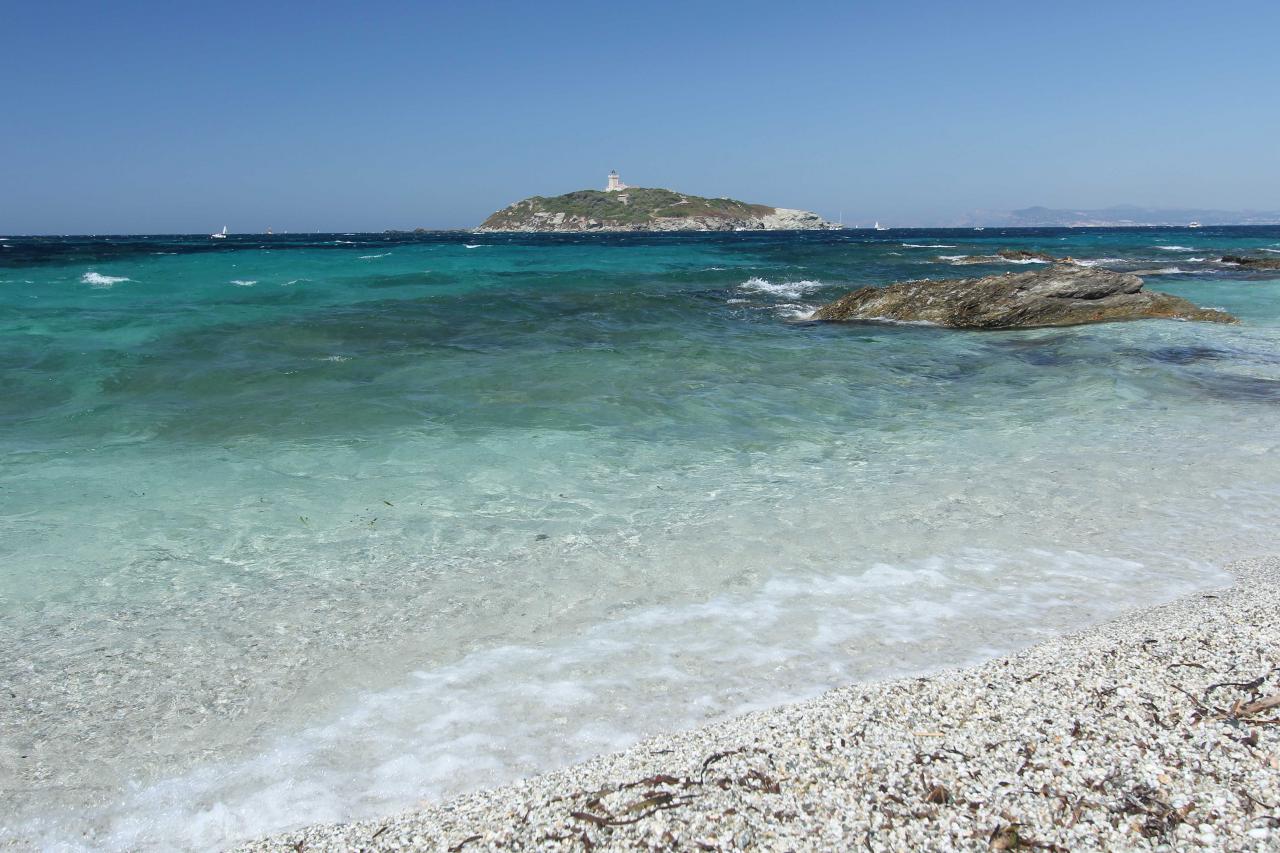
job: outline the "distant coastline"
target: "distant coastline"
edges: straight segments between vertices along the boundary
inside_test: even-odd
[[[1028,228],[1059,227],[1178,227],[1259,226],[1280,224],[1280,211],[1233,211],[1197,208],[1152,208],[1130,205],[1120,205],[1103,208],[1066,209],[1035,206],[1008,211],[975,211],[951,220],[942,220],[937,227],[1005,227]]]

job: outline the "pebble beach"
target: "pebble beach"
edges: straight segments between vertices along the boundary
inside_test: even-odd
[[[925,677],[846,686],[811,701],[742,716],[693,731],[667,734],[569,768],[380,820],[309,827],[245,845],[241,851],[571,849],[804,850],[1097,850],[1275,850],[1280,841],[1280,558],[1266,557],[1232,563],[1233,585],[1143,610],[984,664]]]

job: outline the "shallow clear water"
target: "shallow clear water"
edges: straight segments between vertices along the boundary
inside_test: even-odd
[[[209,847],[301,822],[366,816],[547,768],[653,733],[808,694],[850,680],[957,665],[1220,580],[1225,559],[1275,549],[1270,531],[1280,505],[1280,273],[1250,273],[1212,261],[1224,252],[1280,248],[1280,228],[1158,229],[576,237],[322,235],[230,238],[0,239],[0,671],[10,699],[0,712],[0,835],[89,848]],[[1161,321],[1002,333],[965,333],[918,326],[806,324],[808,310],[858,285],[1020,268],[952,265],[957,256],[1031,247],[1123,269],[1163,270],[1147,284],[1238,314],[1238,327]]]

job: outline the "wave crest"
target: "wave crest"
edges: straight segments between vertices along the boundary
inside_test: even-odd
[[[116,283],[131,281],[128,277],[123,277],[103,275],[93,271],[88,271],[83,274],[80,281],[93,287],[106,288],[112,287]]]
[[[824,286],[822,282],[811,280],[804,280],[775,283],[761,277],[752,277],[739,286],[740,290],[767,294],[794,299]]]

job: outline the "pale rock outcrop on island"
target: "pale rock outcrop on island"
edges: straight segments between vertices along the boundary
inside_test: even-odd
[[[900,282],[883,287],[864,287],[818,309],[811,319],[833,321],[882,320],[930,323],[946,327],[976,329],[1000,329],[1060,326],[1152,318],[1197,320],[1227,323],[1237,322],[1233,316],[1222,311],[1199,307],[1180,297],[1143,289],[1143,280],[1137,276],[1103,269],[1056,265],[1048,269],[975,278]]]
[[[632,232],[816,230],[839,227],[808,211],[748,203],[726,198],[707,198],[656,188],[627,187],[610,191],[583,190],[553,197],[534,196],[515,203],[492,214],[474,231],[478,233],[509,232]]]

